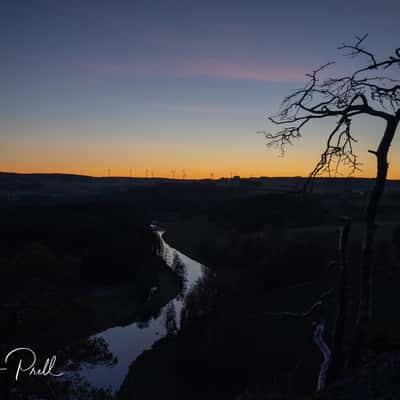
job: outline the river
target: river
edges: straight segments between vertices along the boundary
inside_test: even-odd
[[[151,319],[145,324],[141,323],[133,323],[130,325],[122,327],[115,327],[104,331],[94,336],[101,337],[108,343],[109,349],[118,360],[117,364],[111,367],[107,366],[96,366],[91,369],[83,369],[82,374],[94,388],[110,388],[114,391],[118,390],[128,372],[130,366],[143,351],[151,348],[153,344],[161,338],[166,335],[166,316],[168,308],[175,307],[176,317],[176,324],[179,329],[181,311],[185,300],[185,296],[204,273],[204,266],[198,262],[188,257],[179,251],[169,246],[163,238],[163,231],[158,232],[162,241],[162,256],[167,265],[171,267],[179,261],[184,270],[185,276],[185,285],[183,291],[166,305],[162,308],[158,317]]]

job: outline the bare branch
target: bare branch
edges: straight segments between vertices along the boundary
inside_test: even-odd
[[[324,339],[323,335],[325,328],[325,323],[323,320],[315,324],[314,341],[320,350],[323,356],[323,361],[321,365],[318,380],[317,389],[317,393],[322,391],[325,387],[326,383],[327,375],[331,360],[331,351]]]
[[[355,45],[351,45],[341,44],[343,45],[339,47],[340,50],[345,49],[349,49],[350,51],[351,52],[346,55],[352,56],[356,56],[360,54],[364,54],[365,55],[370,59],[371,65],[375,65],[377,64],[375,56],[371,53],[362,48],[361,45],[364,41],[367,38],[368,34],[363,35],[365,36],[359,37],[356,36],[357,41]]]
[[[360,170],[360,164],[356,155],[353,150],[353,146],[356,140],[351,133],[352,119],[364,114],[380,118],[387,122],[394,119],[400,122],[400,80],[381,73],[394,66],[400,67],[400,49],[396,49],[393,55],[379,61],[374,54],[363,47],[367,35],[356,37],[356,43],[352,45],[343,44],[340,49],[349,51],[345,54],[354,57],[363,56],[367,58],[367,65],[348,76],[324,79],[320,76],[330,67],[334,66],[333,61],[325,64],[306,75],[309,79],[304,87],[296,90],[283,100],[278,114],[269,118],[272,123],[283,128],[275,132],[257,132],[265,135],[267,147],[277,147],[280,151],[280,155],[284,155],[286,147],[302,137],[302,131],[312,121],[330,117],[336,119],[335,125],[329,134],[326,143],[326,147],[314,169],[310,173],[310,179],[323,174],[330,176],[337,174],[341,165],[348,167],[351,175]],[[376,75],[371,76],[371,71],[375,71]]]
[[[267,312],[262,315],[264,315],[274,317],[282,317],[286,318],[287,317],[291,318],[302,319],[307,318],[313,316],[316,312],[320,311],[323,305],[324,305],[324,301],[332,295],[334,291],[334,288],[332,288],[326,291],[327,292],[322,293],[318,300],[313,304],[311,306],[308,310],[302,313],[284,312]]]

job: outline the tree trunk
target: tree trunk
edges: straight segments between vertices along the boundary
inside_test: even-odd
[[[338,294],[336,318],[334,328],[332,344],[332,356],[327,378],[328,383],[336,380],[341,372],[344,368],[346,362],[346,358],[344,348],[346,321],[348,310],[349,298],[347,278],[347,244],[351,226],[351,222],[348,218],[341,229],[339,240],[339,263],[338,267],[340,268],[338,283]]]
[[[387,177],[388,166],[387,157],[390,146],[397,127],[398,121],[392,119],[387,121],[385,131],[377,151],[369,151],[377,157],[377,172],[374,186],[370,195],[366,211],[365,221],[366,223],[362,254],[360,273],[360,293],[358,313],[355,330],[355,340],[353,346],[352,356],[350,362],[354,366],[361,362],[367,348],[368,332],[372,311],[373,272],[373,250],[376,228],[376,216],[378,207],[384,190]]]
[[[315,327],[314,336],[314,341],[320,350],[323,356],[323,361],[321,365],[318,380],[316,392],[319,393],[325,388],[327,375],[331,360],[331,351],[325,342],[323,336],[324,331],[325,327],[325,322],[323,319],[316,323]]]

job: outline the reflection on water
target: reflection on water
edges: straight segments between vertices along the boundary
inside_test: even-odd
[[[145,323],[139,322],[123,327],[118,327],[109,329],[97,335],[108,343],[109,349],[118,360],[115,366],[111,367],[103,366],[96,366],[92,369],[85,369],[82,373],[94,387],[110,387],[114,390],[118,390],[128,372],[129,367],[136,358],[145,350],[150,348],[159,339],[168,334],[173,334],[180,326],[181,312],[183,307],[185,295],[203,274],[204,267],[199,263],[191,259],[170,246],[162,239],[163,248],[162,253],[163,259],[176,273],[184,278],[184,284],[182,292],[174,299],[170,301],[167,305],[163,307],[158,317],[151,319]],[[160,237],[162,238],[162,232],[159,232]]]

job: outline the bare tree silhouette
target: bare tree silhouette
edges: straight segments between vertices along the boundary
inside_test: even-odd
[[[354,352],[352,358],[355,363],[359,362],[365,353],[372,306],[373,266],[373,251],[375,234],[377,226],[376,221],[377,210],[385,187],[388,169],[388,155],[391,144],[399,125],[400,119],[400,47],[394,50],[393,54],[382,60],[363,47],[366,36],[358,37],[353,45],[343,44],[339,49],[344,50],[347,56],[364,58],[365,62],[363,67],[355,69],[353,73],[336,77],[324,78],[326,70],[336,64],[329,62],[306,76],[310,79],[303,88],[295,91],[283,100],[278,114],[270,119],[271,123],[283,127],[274,132],[262,132],[266,137],[267,145],[278,147],[283,154],[287,146],[293,143],[294,139],[300,138],[304,129],[313,121],[332,118],[335,122],[327,136],[326,147],[314,169],[310,173],[305,189],[312,187],[313,178],[322,174],[335,175],[341,165],[347,165],[352,173],[359,169],[360,164],[357,155],[352,149],[356,140],[352,133],[353,120],[357,117],[369,116],[384,121],[385,127],[375,150],[369,150],[376,158],[376,174],[373,187],[370,193],[365,212],[365,229],[360,270],[360,293],[358,301],[358,312],[355,331]]]

